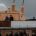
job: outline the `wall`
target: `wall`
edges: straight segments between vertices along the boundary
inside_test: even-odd
[[[0,21],[3,21],[4,20],[6,16],[12,15],[14,19],[15,20],[19,20],[19,13],[0,13]]]

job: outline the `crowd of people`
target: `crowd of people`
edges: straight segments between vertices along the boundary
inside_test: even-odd
[[[15,33],[14,36],[26,36],[28,35],[24,32],[25,33],[22,32],[18,32],[20,33]]]
[[[7,33],[6,36],[27,36],[26,32],[18,32],[20,33],[16,32],[13,34],[15,35],[13,35],[12,31],[11,34],[8,35]]]
[[[6,16],[5,19],[5,21],[13,21],[14,20],[12,15],[8,16]]]

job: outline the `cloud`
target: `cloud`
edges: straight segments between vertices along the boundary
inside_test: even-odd
[[[0,11],[2,11],[7,10],[7,6],[5,4],[1,3],[0,4]]]

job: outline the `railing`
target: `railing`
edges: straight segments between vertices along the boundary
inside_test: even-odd
[[[0,27],[11,27],[11,21],[0,21]]]

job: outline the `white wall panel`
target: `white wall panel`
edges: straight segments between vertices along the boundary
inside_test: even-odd
[[[11,21],[11,27],[14,28],[31,28],[36,27],[36,21]]]

